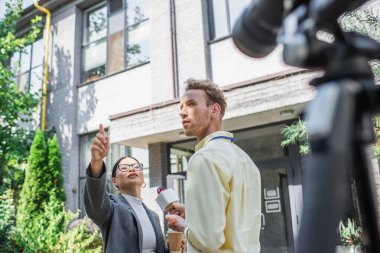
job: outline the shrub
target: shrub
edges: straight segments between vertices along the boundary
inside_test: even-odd
[[[5,253],[10,253],[19,252],[14,241],[15,229],[15,219],[16,211],[13,198],[13,190],[7,188],[0,196],[0,252]]]

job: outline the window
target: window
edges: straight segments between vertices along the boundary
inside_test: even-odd
[[[11,67],[16,70],[16,83],[19,90],[32,93],[40,92],[42,91],[43,75],[43,66],[44,46],[44,42],[41,38],[32,44],[25,47],[24,52],[21,53],[17,52],[12,56],[11,61]]]
[[[103,6],[87,12],[85,16],[86,20],[85,21],[84,42],[83,53],[83,73],[85,81],[90,81],[95,80],[104,75],[105,75],[106,61],[106,47],[107,25],[107,21],[106,6]]]
[[[247,0],[209,0],[210,22],[211,26],[210,30],[211,34],[210,35],[211,40],[213,40],[230,35],[234,24],[246,5],[250,2]]]
[[[101,4],[90,9],[85,12],[85,29],[83,35],[83,81],[87,82],[95,80],[102,76],[140,65],[149,61],[150,50],[149,36],[150,32],[149,19],[149,0],[110,0],[105,4]]]

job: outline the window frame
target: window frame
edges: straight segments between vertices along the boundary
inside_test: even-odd
[[[208,0],[207,3],[208,12],[209,30],[209,42],[215,42],[223,40],[232,36],[232,29],[233,29],[231,25],[231,15],[230,10],[231,12],[230,4],[232,0],[224,0],[225,2],[226,15],[227,23],[227,28],[228,34],[221,36],[217,37],[216,35],[215,28],[215,20],[214,9],[213,0]]]
[[[43,49],[44,47],[44,40],[42,36],[38,36],[37,39],[30,44],[26,45],[25,48],[29,46],[30,46],[30,58],[28,64],[28,69],[25,71],[21,71],[21,60],[23,53],[24,52],[14,52],[16,53],[13,53],[18,55],[17,60],[14,61],[17,62],[18,66],[16,67],[18,67],[17,71],[15,75],[15,83],[19,91],[30,93],[31,87],[32,71],[42,66],[42,70],[41,74],[43,79],[44,55],[45,52],[43,52],[41,64],[37,65],[33,67],[34,50],[35,50],[34,44],[38,41],[42,40],[41,41],[43,44]],[[27,85],[24,90],[19,90],[20,84],[20,77],[24,75],[28,73],[28,77],[26,83]],[[8,65],[12,68],[15,66],[12,66],[14,54],[9,61],[10,65]],[[43,82],[41,79],[41,86],[43,85],[42,82]]]
[[[127,25],[127,18],[128,4],[128,0],[122,0],[123,2],[123,6],[122,8],[124,12],[124,58],[124,68],[128,70],[145,64],[149,62],[150,62],[150,53],[148,61],[133,65],[128,67],[127,56],[127,51],[128,45],[127,40],[128,42],[129,34],[128,29],[129,29],[133,27],[137,27],[142,24],[149,21],[150,20],[150,16],[138,22],[131,25]],[[150,6],[149,4],[149,8],[150,10]]]
[[[108,1],[103,1],[99,3],[84,10],[83,15],[82,39],[81,48],[81,82],[84,83],[90,83],[93,81],[99,80],[101,78],[105,76],[107,76],[108,67],[108,48],[107,50],[108,44],[108,32],[109,28],[108,15]],[[85,65],[84,67],[85,61],[85,49],[91,45],[97,43],[105,39],[106,47],[105,72],[105,74],[99,77],[99,78],[95,80],[85,80]],[[88,14],[93,11],[103,8],[104,7],[106,7],[106,17],[107,21],[106,30],[106,35],[103,37],[93,41],[89,42],[88,43],[86,39],[87,35],[87,26]]]
[[[228,34],[223,36],[217,37],[216,35],[215,22],[214,7],[213,0],[209,0],[207,1],[208,11],[209,20],[210,28],[209,26],[210,32],[210,41],[218,40],[222,38],[230,37],[231,35],[231,28],[229,15],[229,0],[224,0],[225,4],[226,11],[227,25]]]
[[[127,20],[128,0],[122,0],[122,5],[120,9],[114,10],[111,14],[110,1],[112,0],[106,0],[88,8],[83,11],[82,43],[81,44],[81,82],[83,85],[88,84],[119,73],[130,70],[143,65],[150,63],[150,51],[149,49],[148,60],[134,65],[128,66],[127,58],[127,54],[129,34],[128,29],[135,27],[139,30],[138,26],[150,21],[150,15],[146,18],[143,19],[138,22],[131,25],[127,26]],[[123,60],[123,64],[122,69],[110,73],[110,65],[109,58],[110,54],[109,41],[110,36],[117,33],[110,34],[109,20],[111,16],[119,14],[123,11],[123,29],[119,30],[123,32],[123,47],[124,51]],[[88,76],[86,79],[85,68],[85,52],[84,50],[92,44],[102,41],[100,40],[105,40],[106,53],[105,66],[105,74],[93,80],[88,80]],[[107,23],[106,27],[107,31],[105,36],[94,41],[88,42],[86,41],[87,33],[87,26],[88,14],[93,11],[104,7],[106,8],[106,15]],[[148,9],[150,11],[150,4]],[[151,41],[149,36],[148,40]]]

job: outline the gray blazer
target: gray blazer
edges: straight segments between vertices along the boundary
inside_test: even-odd
[[[87,170],[87,176],[84,191],[84,203],[87,214],[100,228],[102,234],[105,252],[116,253],[120,252],[127,253],[142,253],[142,229],[140,223],[136,214],[131,206],[121,194],[114,195],[106,193],[106,169],[104,163],[102,175],[98,178],[91,177],[89,167]],[[143,204],[143,206],[147,212],[149,218],[152,223],[156,237],[157,249],[157,253],[161,253],[168,252],[166,248],[163,235],[160,226],[158,215]]]

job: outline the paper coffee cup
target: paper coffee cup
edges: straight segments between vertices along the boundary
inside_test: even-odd
[[[168,236],[169,247],[170,253],[180,253],[181,251],[181,247],[182,241],[184,238],[184,234],[181,232],[171,231],[169,231],[167,232]]]

